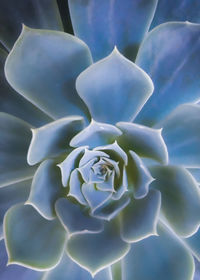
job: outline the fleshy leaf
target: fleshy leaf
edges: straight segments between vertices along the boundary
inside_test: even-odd
[[[181,167],[175,166],[154,166],[150,168],[152,176],[156,179],[152,182],[151,187],[160,191],[162,196],[162,204],[161,209],[165,217],[171,226],[177,234],[183,237],[187,237],[193,234],[198,228],[200,224],[200,190],[198,184],[187,170]]]
[[[70,180],[69,184],[70,188],[69,191],[68,196],[72,196],[73,197],[80,203],[84,205],[87,205],[87,203],[81,191],[82,184],[81,179],[81,175],[77,169],[76,169],[71,172]]]
[[[117,122],[117,126],[123,133],[123,135],[118,139],[118,143],[123,147],[124,147],[129,150],[133,150],[135,152],[140,156],[144,157],[151,158],[165,164],[167,163],[168,159],[167,149],[161,134],[162,129],[154,129],[140,125],[136,124],[123,122],[119,122],[118,124]]]
[[[112,195],[112,193],[107,191],[101,191],[95,188],[94,184],[88,184],[84,183],[82,186],[82,192],[89,205],[91,208],[92,212],[98,207],[104,204]]]
[[[128,164],[126,169],[128,176],[128,183],[129,189],[132,189],[134,197],[137,199],[144,197],[148,192],[150,183],[153,181],[153,178],[146,167],[143,163],[139,156],[134,152],[133,151],[129,151],[129,159]]]
[[[52,221],[48,221],[41,217],[38,213],[32,206],[26,205],[18,205],[14,206],[8,210],[5,216],[4,223],[6,243],[9,258],[8,263],[11,264],[18,264],[22,265],[26,267],[33,268],[39,270],[44,270],[52,268],[58,263],[62,255],[65,243],[66,237],[66,232],[57,220]]]
[[[31,139],[31,126],[27,123],[15,117],[5,113],[0,113],[0,129],[1,133],[0,142],[0,186],[4,186],[23,180],[28,179],[33,176],[36,167],[30,167],[27,162],[26,158],[28,149]]]
[[[141,46],[137,57],[136,62],[151,78],[154,84],[155,90],[151,98],[149,99],[136,119],[137,122],[150,126],[154,125],[159,121],[164,118],[174,109],[179,105],[184,103],[197,101],[200,99],[199,86],[200,85],[198,73],[200,72],[200,66],[199,62],[200,58],[200,43],[199,39],[200,33],[200,25],[186,22],[175,22],[171,23],[166,23],[151,31]]]
[[[55,30],[63,30],[61,21],[56,1],[52,0],[19,0],[16,8],[16,0],[10,0],[9,3],[5,0],[0,0],[0,40],[3,44],[3,45],[9,49],[11,48],[19,35],[21,30],[22,24],[23,23],[31,27],[36,28]]]
[[[136,242],[148,237],[152,235],[157,235],[157,226],[161,203],[161,196],[159,191],[150,190],[147,196],[142,199],[132,200],[126,208],[122,211],[121,216],[121,231],[122,239],[127,242]]]
[[[85,1],[77,0],[69,0],[70,13],[72,20],[73,28],[76,35],[81,38],[87,43],[91,50],[95,61],[107,56],[112,50],[115,45],[117,46],[122,53],[130,59],[134,60],[139,46],[149,28],[153,17],[157,2],[157,0],[144,1],[140,0],[135,1],[129,0],[117,0],[113,2],[112,0],[100,0],[102,1],[94,0]]]
[[[58,198],[63,196],[64,195],[64,191],[62,187],[61,182],[60,173],[58,168],[53,160],[50,159],[48,160],[43,161],[37,170],[33,178],[30,194],[26,203],[31,205],[45,218],[50,220],[55,218],[55,214],[54,205],[56,201]]]
[[[130,245],[126,243],[121,240],[119,230],[119,226],[117,220],[113,220],[106,225],[104,231],[100,233],[94,234],[76,234],[71,237],[68,241],[67,246],[67,251],[69,255],[74,261],[87,270],[94,276],[98,272],[104,268],[116,262],[120,259],[124,257],[127,253],[129,251]]]
[[[41,278],[43,274],[44,273],[36,271],[17,265],[11,265],[7,266],[7,263],[8,259],[6,250],[5,245],[3,239],[0,243],[0,279],[3,280],[11,280],[15,279],[26,280],[41,280]]]
[[[3,237],[3,222],[4,216],[7,210],[14,205],[20,203],[25,202],[27,199],[30,191],[31,181],[33,180],[27,180],[23,181],[16,183],[3,187],[0,188],[0,239],[4,238]],[[1,276],[0,278],[1,280]]]
[[[92,63],[91,56],[88,47],[81,41],[77,38],[63,32],[34,29],[24,27],[22,32],[9,55],[6,61],[5,70],[6,77],[11,86],[24,97],[30,101],[43,111],[53,118],[56,119],[69,115],[88,115],[86,107],[78,96],[75,89],[75,80],[80,73]]]
[[[184,243],[188,246],[194,255],[198,260],[199,262],[200,260],[200,227],[197,232],[195,234],[188,238],[183,239]]]
[[[48,122],[52,121],[52,119],[50,118],[41,111],[35,106],[29,102],[16,92],[12,89],[6,80],[4,70],[4,65],[6,60],[7,54],[4,50],[0,48],[0,82],[1,86],[0,91],[0,111],[6,113],[11,114],[26,121],[32,125],[36,126],[40,126],[43,125]]]
[[[70,280],[112,280],[110,276],[109,269],[105,269],[101,271],[93,278],[89,273],[89,272],[82,268],[73,261],[66,255],[68,254],[64,254],[62,259],[60,263],[58,264],[56,268],[45,273],[44,277],[40,280],[67,280],[70,276]]]
[[[131,249],[127,255],[122,261],[123,263],[122,268],[123,280],[131,280],[135,279],[142,280],[153,280],[157,279],[168,280],[189,280],[193,279],[194,269],[194,262],[193,258],[182,244],[172,233],[167,231],[161,227],[158,232],[159,236],[153,236],[146,239],[137,243],[133,244]]]
[[[133,120],[153,91],[153,84],[150,78],[143,70],[120,54],[115,47],[113,52],[108,57],[92,65],[80,74],[76,81],[76,87],[79,95],[84,100],[88,107],[92,116],[92,118],[98,122],[102,122],[114,124],[120,121],[129,121]]]
[[[199,184],[200,182],[200,168],[188,168],[188,170],[192,175]]]
[[[84,181],[84,182],[89,183],[90,179],[90,170],[95,162],[99,159],[96,158],[94,158],[92,159],[84,165],[79,168],[78,169],[78,170],[80,173]]]
[[[78,163],[77,163],[80,157],[83,153],[86,147],[80,147],[78,148],[73,150],[66,158],[62,163],[58,164],[59,168],[61,169],[62,179],[62,183],[65,188],[68,184],[71,172],[77,167],[78,167]]]
[[[194,1],[188,0],[176,0],[172,1],[164,0],[159,0],[158,3],[156,11],[151,25],[151,29],[162,23],[170,21],[185,21],[196,22],[200,23],[200,4],[199,0],[192,0]]]
[[[122,134],[122,132],[117,128],[116,127],[109,124],[95,122],[93,119],[92,121],[88,127],[87,127],[78,134],[74,136],[70,143],[70,146],[75,147],[77,147],[87,145],[91,148],[95,148],[97,146],[108,144],[113,142],[116,138]]]
[[[169,156],[169,160],[171,164],[182,165],[186,167],[200,167],[200,148],[199,144],[200,140],[200,105],[190,104],[185,104],[180,106],[176,109],[162,122],[157,125],[163,128],[162,134],[168,148]]]
[[[97,219],[87,215],[79,206],[71,202],[65,198],[62,198],[58,199],[55,206],[58,217],[70,236],[76,233],[89,233],[98,232],[102,231],[103,227],[102,222]]]
[[[104,152],[91,150],[85,149],[85,152],[83,156],[80,160],[79,165],[79,167],[81,167],[87,163],[94,158],[104,157],[108,157],[110,156],[105,153]]]
[[[36,129],[32,129],[32,134],[33,134],[31,143],[29,148],[28,155],[28,164],[33,165],[39,162],[48,157],[54,157],[66,152],[69,147],[69,143],[72,137],[76,134],[82,129],[83,125],[83,121],[82,117],[75,116],[63,118]]]

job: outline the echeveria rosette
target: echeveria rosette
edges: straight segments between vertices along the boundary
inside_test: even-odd
[[[75,32],[86,41],[92,50],[92,56],[86,44],[77,38],[62,32],[33,29],[25,27],[6,60],[5,73],[10,85],[26,99],[16,99],[19,104],[25,104],[23,108],[29,108],[22,100],[28,99],[35,107],[31,111],[38,117],[36,121],[30,115],[26,123],[18,118],[24,115],[14,107],[16,117],[1,112],[1,157],[4,163],[0,175],[1,209],[1,222],[4,216],[4,234],[1,228],[1,238],[5,237],[9,263],[24,266],[22,274],[31,279],[37,279],[41,276],[40,272],[35,273],[25,267],[45,272],[42,279],[65,279],[70,276],[71,280],[84,279],[109,280],[123,278],[123,280],[153,280],[157,279],[170,280],[192,280],[194,272],[194,257],[199,260],[199,218],[200,199],[199,186],[194,177],[199,169],[199,105],[191,104],[199,100],[199,81],[196,76],[199,72],[199,25],[187,23],[169,23],[161,25],[148,34],[139,50],[135,64],[126,59],[120,52],[133,59],[142,40],[147,33],[158,1],[149,1],[147,6],[144,1],[132,2],[129,6],[121,5],[119,0],[116,11],[111,1],[103,1],[100,12],[108,10],[111,21],[99,23],[100,17],[94,17],[96,6],[89,2],[83,7],[79,0],[70,2]],[[125,25],[120,25],[121,19],[116,21],[119,9],[124,13],[136,11],[142,24],[136,31],[123,38],[124,31],[132,22],[128,20]],[[99,47],[93,36],[103,34]],[[108,56],[92,65],[92,58],[96,60]],[[2,251],[5,256],[5,249],[1,240]],[[107,24],[107,33],[101,32]],[[9,268],[4,274],[9,277]],[[6,112],[13,112],[10,106]],[[112,51],[115,44],[120,51],[116,48]],[[153,82],[155,89],[153,94]]]

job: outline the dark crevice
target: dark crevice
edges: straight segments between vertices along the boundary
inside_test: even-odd
[[[68,2],[67,0],[57,0],[58,7],[60,12],[61,17],[65,33],[66,32],[72,34],[74,34],[73,31],[70,15],[69,11]]]

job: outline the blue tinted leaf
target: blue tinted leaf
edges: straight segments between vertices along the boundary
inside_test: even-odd
[[[33,165],[43,160],[48,157],[55,157],[63,153],[66,153],[69,148],[69,143],[72,137],[76,134],[82,129],[83,125],[83,121],[82,117],[74,116],[70,117],[63,118],[36,129],[32,129],[32,138],[28,153],[27,159],[29,164]]]
[[[81,176],[78,170],[76,169],[74,170],[73,170],[70,177],[69,186],[70,187],[69,190],[68,196],[72,196],[73,197],[80,203],[84,205],[87,205],[87,203],[82,193],[81,189],[82,185]]]
[[[160,228],[158,232],[159,236],[153,236],[146,239],[137,243],[133,244],[129,254],[122,260],[123,264],[122,269],[123,267],[123,280],[131,280],[135,279],[142,280],[153,280],[157,279],[168,280],[189,280],[193,279],[194,269],[194,262],[192,257],[185,248],[176,237],[169,232],[164,229],[165,228]]]
[[[103,230],[102,222],[97,219],[93,218],[89,216],[85,213],[83,211],[79,206],[71,202],[65,198],[62,198],[58,199],[55,206],[58,217],[70,236],[76,233],[80,233],[99,232]]]
[[[36,167],[30,167],[27,162],[27,153],[28,149],[31,139],[31,126],[27,123],[15,117],[5,113],[0,113],[0,129],[1,133],[0,142],[0,186],[5,186],[13,183],[18,181],[28,179],[33,176]]]
[[[191,104],[185,104],[180,106],[176,109],[162,122],[157,125],[164,127],[163,128],[162,134],[168,149],[169,155],[169,160],[171,164],[182,165],[188,167],[200,167],[200,145],[199,147],[200,139],[200,106]]]
[[[14,206],[7,211],[4,221],[5,234],[6,242],[6,246],[8,251],[9,259],[9,264],[17,264],[22,265],[26,267],[33,268],[39,270],[44,270],[49,269],[55,266],[59,261],[62,255],[64,247],[66,236],[66,232],[57,220],[52,221],[48,221],[41,217],[36,210],[32,207],[28,205],[18,205]]]
[[[195,234],[188,238],[183,239],[184,243],[188,246],[194,255],[198,260],[199,262],[200,260],[200,229],[198,229],[198,230]]]
[[[78,75],[86,68],[90,65],[92,61],[89,49],[84,43],[74,36],[61,32],[36,29],[32,29],[25,27],[9,55],[6,61],[5,70],[6,77],[11,86],[24,97],[50,116],[55,119],[63,117],[67,115],[83,115],[87,114],[87,109],[83,102],[78,96],[75,89],[75,81]]]
[[[134,59],[136,55],[138,47],[149,28],[155,9],[158,0],[151,0],[147,1],[139,0],[135,1],[129,0],[117,0],[113,2],[112,0],[100,0],[102,1],[94,0],[85,1],[77,0],[69,0],[70,13],[75,34],[87,43],[91,50],[95,61],[107,56],[112,50],[115,45],[117,46],[120,51],[130,59]]]
[[[26,203],[31,205],[45,218],[50,220],[54,218],[55,218],[55,214],[54,205],[56,201],[58,198],[63,196],[64,195],[64,191],[62,187],[61,182],[60,173],[58,168],[53,160],[49,159],[42,162],[41,164],[34,175],[32,183],[31,188],[30,194]]]
[[[178,235],[185,237],[192,235],[198,228],[200,224],[200,191],[199,187],[194,179],[189,172],[185,169],[181,167],[173,166],[154,166],[150,168],[152,176],[156,179],[152,182],[151,187],[157,189],[161,192],[162,196],[162,203],[161,210],[171,226]]]
[[[130,245],[122,241],[120,237],[120,232],[119,226],[116,220],[113,220],[106,225],[104,231],[100,233],[94,234],[76,234],[71,237],[68,241],[67,246],[67,251],[70,257],[77,263],[87,270],[94,276],[98,272],[104,268],[124,257],[127,253],[130,247]]]
[[[196,24],[179,22],[174,22],[172,23],[166,23],[158,27],[151,32],[148,35],[141,46],[137,57],[136,62],[152,79],[155,87],[155,90],[151,98],[149,99],[136,119],[136,122],[152,126],[153,125],[165,117],[174,109],[181,104],[189,102],[194,102],[200,99],[199,86],[200,88],[200,82],[198,74],[200,71],[200,66],[199,62],[200,58],[200,43],[199,39],[200,33],[200,25]]]
[[[78,93],[88,106],[93,119],[99,122],[111,123],[114,124],[119,121],[130,121],[135,117],[142,107],[153,91],[153,85],[151,80],[145,72],[135,64],[128,60],[115,49],[108,57],[94,64],[80,74],[76,82],[76,86]]]
[[[161,196],[159,191],[150,190],[147,196],[142,199],[132,200],[126,208],[122,211],[121,216],[121,234],[124,241],[129,242],[136,242],[148,237],[152,235],[157,235],[157,224],[160,211],[161,201]]]

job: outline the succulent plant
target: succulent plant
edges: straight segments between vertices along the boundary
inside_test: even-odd
[[[0,4],[0,37],[2,44],[0,51],[1,64],[5,71],[1,70],[2,86],[1,90],[0,117],[1,138],[0,144],[0,238],[2,269],[0,266],[0,280],[20,279],[43,280],[146,280],[197,280],[200,260],[200,192],[199,188],[200,176],[200,105],[200,84],[199,80],[200,66],[200,27],[199,23],[200,5],[199,1],[166,1],[76,0],[69,0],[70,13],[75,36],[63,32],[59,11],[55,1],[39,0],[21,1],[17,8],[3,0]],[[19,35],[21,21],[26,24]]]

